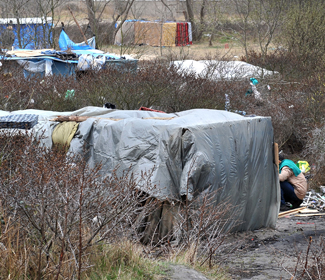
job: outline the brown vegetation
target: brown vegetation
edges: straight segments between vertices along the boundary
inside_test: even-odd
[[[136,73],[108,69],[75,77],[54,77],[26,79],[21,69],[14,64],[8,71],[0,68],[0,110],[12,111],[32,108],[56,111],[71,111],[87,106],[102,106],[107,102],[115,104],[118,109],[138,109],[142,106],[169,112],[174,112],[196,108],[225,109],[225,93],[230,97],[230,111],[272,117],[275,140],[283,150],[295,160],[303,157],[316,166],[315,173],[310,186],[315,187],[325,184],[325,163],[324,92],[325,88],[324,69],[323,6],[315,1],[303,1],[293,9],[289,6],[281,7],[281,15],[288,15],[286,22],[280,17],[272,34],[267,34],[267,26],[272,21],[257,21],[256,13],[247,13],[243,5],[242,12],[225,13],[225,18],[211,6],[208,14],[206,1],[201,1],[201,14],[188,15],[190,20],[196,23],[197,38],[208,38],[206,44],[222,46],[226,43],[241,45],[244,55],[241,60],[281,73],[277,77],[259,80],[258,89],[263,95],[263,101],[244,95],[250,87],[248,80],[239,79],[214,81],[183,72],[170,66],[169,62],[174,59],[191,58],[187,47],[178,49],[177,57],[168,47],[164,51],[164,56],[150,61],[141,61]],[[229,221],[220,219],[229,209],[229,205],[214,207],[207,197],[199,197],[202,203],[200,207],[186,200],[177,202],[174,209],[178,214],[173,230],[165,232],[164,238],[145,239],[144,224],[139,224],[138,216],[141,212],[141,222],[148,222],[147,211],[156,205],[156,201],[137,189],[137,179],[128,174],[120,178],[114,176],[101,180],[99,174],[101,166],[91,169],[73,155],[67,156],[60,151],[52,151],[37,147],[29,136],[23,134],[11,135],[0,135],[0,198],[1,204],[0,259],[0,275],[17,279],[52,279],[91,278],[92,274],[102,270],[105,275],[118,271],[128,263],[132,266],[137,258],[152,256],[152,252],[161,255],[178,256],[184,254],[190,263],[211,266],[218,261],[215,253],[224,239],[223,226]],[[321,239],[318,250],[307,252],[303,259],[303,266],[292,273],[298,279],[303,279],[308,271],[309,279],[322,279],[324,244]],[[99,44],[104,45],[112,41],[105,32],[105,23],[100,25],[101,15],[97,13],[97,17],[93,18]],[[83,40],[74,30],[74,26],[67,25],[68,33],[75,42]],[[76,5],[73,9],[77,17],[83,24],[85,10]],[[132,52],[139,47],[119,46],[121,53]],[[211,56],[206,59],[233,59],[233,57]],[[149,244],[145,247],[132,247],[140,241]],[[150,234],[154,236],[160,225],[159,221]],[[76,90],[73,97],[65,94],[70,89]],[[116,254],[110,259],[111,267],[107,266],[107,256]],[[64,22],[68,15],[65,7],[62,14]],[[121,238],[125,238],[123,250],[119,247]],[[127,248],[133,250],[142,252],[134,256]],[[93,267],[95,263],[103,263],[102,267]],[[254,1],[234,1],[248,4]],[[308,256],[313,256],[313,262],[308,262]],[[273,50],[270,42],[261,40],[271,38]],[[142,279],[151,279],[146,273]],[[275,1],[258,1],[263,4]],[[253,44],[260,47],[251,50]],[[295,1],[289,1],[293,6]]]
[[[197,264],[201,266],[208,264],[211,269],[217,260],[213,256],[224,240],[228,220],[223,218],[230,209],[226,202],[216,207],[206,194],[191,201],[185,200],[170,204],[169,208],[173,214],[175,222],[173,226],[164,228],[165,232],[156,240],[155,234],[166,222],[165,215],[154,220],[148,216],[158,209],[157,200],[142,191],[138,187],[140,181],[147,183],[146,188],[154,190],[150,183],[150,172],[135,179],[132,174],[127,172],[119,178],[114,174],[104,178],[100,173],[100,165],[89,169],[84,160],[74,155],[65,154],[64,150],[41,148],[34,138],[24,133],[2,132],[0,136],[0,213],[1,217],[0,234],[0,275],[13,279],[91,279],[95,277],[120,275],[122,270],[133,279],[152,279],[152,275],[159,273],[159,266],[144,258],[156,252],[160,255],[181,255],[188,251],[187,257],[192,265]],[[148,226],[155,230],[149,237],[144,230]],[[140,246],[140,240],[148,246]]]

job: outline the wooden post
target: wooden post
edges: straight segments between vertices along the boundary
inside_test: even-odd
[[[84,38],[86,45],[88,45],[87,39],[86,38],[81,28],[72,12],[71,8],[70,7],[69,5],[68,8],[73,18],[81,33]]]
[[[279,151],[278,144],[276,143],[274,143],[274,153],[275,163],[277,167],[278,172],[279,170]]]

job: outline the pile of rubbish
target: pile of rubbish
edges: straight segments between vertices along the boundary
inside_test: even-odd
[[[313,190],[307,192],[302,204],[301,203],[301,207],[307,207],[312,209],[316,209],[321,212],[323,212],[325,211],[324,207],[325,209],[325,186],[322,186],[320,189],[322,190],[323,194],[318,193]]]

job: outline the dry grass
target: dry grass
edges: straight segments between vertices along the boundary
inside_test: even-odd
[[[92,264],[82,274],[82,279],[119,279],[123,280],[134,279],[144,280],[148,279],[156,279],[155,277],[164,273],[164,269],[163,265],[156,261],[145,257],[142,245],[126,240],[122,240],[117,243],[109,244],[105,242],[91,248],[88,253],[84,261]],[[0,236],[0,279],[37,279],[37,273],[36,272],[38,256],[33,253],[35,250],[32,238],[26,238],[20,229],[21,225],[4,219],[5,226]],[[42,279],[58,279],[55,273],[50,272],[46,274],[42,274]],[[59,279],[71,279],[63,276],[68,272],[64,270]],[[69,259],[64,260],[69,262]]]
[[[86,275],[84,279],[119,279],[123,280],[134,279],[155,279],[155,275],[163,273],[162,265],[158,262],[152,259],[146,258],[143,252],[144,251],[143,246],[137,243],[134,243],[128,240],[122,240],[115,244],[105,244],[92,252],[91,258],[91,262],[95,264]]]
[[[241,57],[245,55],[244,49],[240,46],[239,42],[231,41],[230,39],[228,43],[219,42],[221,41],[217,39],[213,42],[213,46],[209,46],[207,41],[198,42],[194,42],[193,45],[186,46],[180,47],[165,47],[139,46],[116,46],[112,45],[108,46],[103,46],[102,50],[112,53],[121,54],[128,54],[137,59],[142,60],[153,60],[159,58],[168,58],[172,57],[175,59],[183,60],[181,59],[202,60],[208,58],[206,57],[215,58],[222,58],[228,60],[240,60]],[[251,43],[249,49],[258,51],[258,45]]]

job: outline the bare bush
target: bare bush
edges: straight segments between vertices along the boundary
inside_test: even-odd
[[[218,250],[223,243],[228,233],[234,225],[238,225],[239,221],[235,221],[231,218],[234,208],[229,202],[225,201],[216,205],[215,200],[215,192],[210,193],[207,191],[198,196],[191,202],[185,200],[183,210],[179,212],[176,229],[177,234],[183,231],[183,239],[178,249],[180,253],[185,247],[187,250],[187,256],[190,264],[194,265],[197,261],[201,266],[207,263],[210,269],[219,261],[216,255],[219,251]]]
[[[232,229],[241,222],[234,219],[236,210],[236,207],[231,205],[227,200],[222,202],[216,203],[217,192],[212,192],[209,188],[200,194],[195,195],[195,199],[189,200],[186,195],[180,200],[171,200],[158,203],[155,210],[143,219],[146,225],[141,229],[143,233],[142,242],[147,245],[147,251],[155,251],[158,255],[162,254],[166,257],[175,261],[181,258],[184,262],[197,267],[207,267],[211,269],[225,260],[227,254],[231,252],[236,249],[234,245],[227,245],[227,253],[224,249],[223,245],[226,237]],[[219,259],[222,251],[223,258]]]
[[[285,264],[280,264],[282,267],[291,277],[290,279],[294,279],[301,280],[305,279],[312,280],[324,280],[324,255],[325,245],[324,240],[321,236],[317,241],[313,240],[313,236],[307,236],[305,241],[308,245],[305,252],[301,251],[296,251],[296,264],[294,269],[288,269]],[[284,256],[285,259],[288,256]]]
[[[82,278],[83,273],[93,265],[88,260],[92,252],[90,248],[104,241],[113,242],[125,236],[129,238],[134,237],[138,241],[135,225],[137,215],[140,211],[144,213],[144,204],[147,209],[151,204],[145,202],[148,196],[137,188],[137,180],[128,173],[119,178],[115,175],[102,179],[99,174],[100,166],[90,170],[84,161],[71,155],[67,156],[61,151],[50,151],[32,144],[32,139],[24,135],[20,135],[25,140],[10,138],[10,148],[8,144],[3,150],[7,155],[9,150],[11,155],[3,156],[0,168],[0,197],[2,214],[5,224],[1,226],[1,243],[7,248],[12,242],[11,238],[16,238],[17,245],[15,249],[20,257],[4,259],[0,266],[1,275],[10,275],[10,270],[7,261],[16,261],[16,265],[24,267],[20,272],[26,277],[56,279]],[[22,254],[23,250],[28,250],[28,255]],[[6,139],[7,135],[1,135],[2,140]],[[10,232],[14,228],[16,233]]]
[[[224,108],[224,93],[219,91],[214,82],[176,71],[178,69],[171,69],[167,63],[163,61],[143,62],[136,73],[126,71],[122,72],[115,68],[111,68],[94,73],[88,73],[76,79],[69,77],[63,77],[59,76],[27,80],[22,76],[15,76],[15,73],[10,74],[18,83],[5,83],[1,89],[1,97],[9,96],[9,98],[3,98],[4,102],[1,109],[10,111],[34,107],[40,109],[58,111],[69,111],[78,109],[85,106],[102,106],[107,102],[116,104],[118,109],[138,109],[142,106],[159,108],[164,111],[169,112],[180,111],[195,108],[209,108],[220,109]],[[75,89],[75,96],[71,98],[66,98],[66,92],[71,89]],[[26,98],[21,98],[22,92]],[[34,103],[30,103],[31,98]]]

